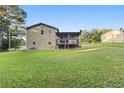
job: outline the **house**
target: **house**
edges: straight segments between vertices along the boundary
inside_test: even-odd
[[[63,49],[68,48],[76,48],[81,46],[81,41],[80,37],[81,35],[81,31],[79,32],[59,32],[59,29],[53,26],[48,25],[43,23],[39,23],[32,26],[28,27],[27,28],[27,35],[26,33],[27,37],[26,35],[27,41],[27,49],[45,50]]]
[[[124,42],[124,30],[122,30],[122,28],[119,30],[110,30],[102,35],[101,37],[101,41],[104,43],[108,43],[117,42]]]

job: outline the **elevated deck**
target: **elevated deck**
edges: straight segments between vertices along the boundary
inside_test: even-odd
[[[56,44],[59,45],[79,45],[79,39],[56,39]]]

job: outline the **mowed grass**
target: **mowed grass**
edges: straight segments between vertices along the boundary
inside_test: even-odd
[[[42,88],[47,87],[51,88],[58,87],[63,88],[61,87],[68,88],[74,88],[72,87],[78,88],[87,87],[91,88],[98,87],[124,87],[124,45],[123,43],[119,43],[115,44],[114,43],[110,44],[106,44],[100,45],[93,47],[92,45],[84,48],[75,50],[66,50],[46,51],[26,51],[6,52],[1,52],[0,55],[0,87],[25,87],[23,88],[30,87],[37,87]]]

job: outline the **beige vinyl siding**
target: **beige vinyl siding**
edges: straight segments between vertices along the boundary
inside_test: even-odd
[[[53,28],[48,27],[43,25],[39,25],[39,26],[34,27],[27,30],[27,48],[31,48],[35,46],[36,48],[36,50],[52,50],[56,48],[56,33],[55,33],[57,30]],[[33,46],[33,42],[36,42],[36,45]],[[43,30],[43,35],[41,35],[41,30]],[[50,30],[51,33],[49,33]],[[51,42],[51,44],[48,43]]]

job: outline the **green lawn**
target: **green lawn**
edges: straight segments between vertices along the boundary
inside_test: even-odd
[[[119,43],[117,44],[112,43],[110,44],[105,44],[84,46],[82,49],[72,50],[66,50],[46,51],[26,51],[6,52],[1,52],[0,55],[0,87],[91,87],[124,87],[124,44]]]

